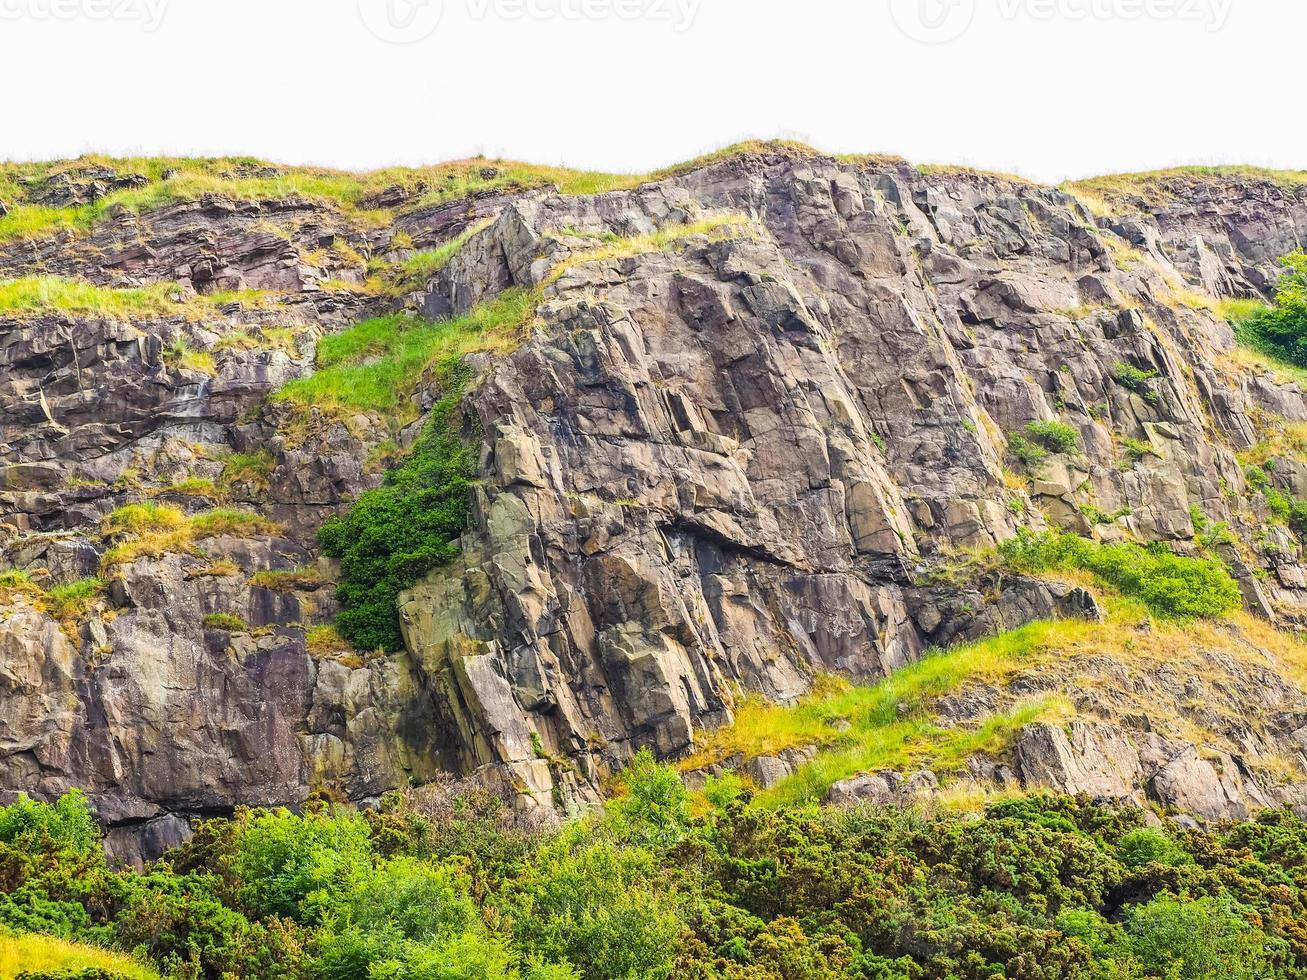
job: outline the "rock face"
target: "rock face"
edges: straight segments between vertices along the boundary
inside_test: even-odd
[[[51,583],[76,581],[101,565],[101,519],[122,503],[158,498],[200,511],[207,503],[174,489],[195,476],[219,481],[228,499],[280,522],[278,534],[204,540],[196,553],[143,557],[118,570],[107,598],[69,629],[17,592],[0,619],[0,789],[48,794],[83,785],[114,827],[146,827],[121,848],[170,838],[182,816],[249,803],[297,803],[318,788],[362,799],[443,769],[498,777],[541,806],[581,804],[640,745],[672,757],[692,748],[696,732],[730,721],[740,691],[791,701],[821,672],[876,679],[940,646],[1054,615],[1098,616],[1092,597],[1077,588],[1025,581],[942,587],[924,575],[941,557],[1046,526],[1192,547],[1196,522],[1227,522],[1236,539],[1265,546],[1227,548],[1251,609],[1294,618],[1307,596],[1296,541],[1265,526],[1235,454],[1261,441],[1278,421],[1307,421],[1302,390],[1234,359],[1231,329],[1193,296],[1265,295],[1280,255],[1307,241],[1307,192],[1253,177],[1178,181],[1117,201],[1097,220],[1068,192],[987,175],[779,153],[740,155],[631,190],[577,198],[537,189],[409,210],[380,230],[315,202],[199,200],[115,218],[78,237],[0,246],[0,277],[56,273],[106,285],[171,281],[182,291],[272,290],[276,300],[149,319],[42,313],[0,321],[0,567],[46,572]],[[459,560],[410,589],[400,601],[407,654],[385,659],[314,653],[306,629],[334,615],[330,587],[268,589],[258,573],[319,567],[313,531],[377,480],[386,455],[418,431],[374,416],[300,418],[267,395],[310,370],[318,337],[392,304],[362,287],[359,267],[314,252],[402,258],[413,243],[436,245],[482,222],[460,251],[402,304],[436,317],[462,313],[511,286],[541,291],[536,321],[511,351],[472,357],[478,376],[463,403],[467,434],[481,441],[481,474]],[[1028,730],[1018,741],[1013,779],[1070,790],[1149,798],[1204,817],[1238,813],[1250,797],[1237,764],[1159,737],[1088,724]],[[1006,471],[1006,435],[1053,418],[1075,427],[1081,451],[1055,457],[1027,484]],[[74,203],[120,176],[82,173],[46,190]],[[1287,491],[1307,491],[1307,466],[1289,460],[1272,475]],[[242,617],[253,631],[233,634],[203,623],[217,613]],[[232,470],[232,452],[266,461],[254,477]],[[1121,384],[1123,365],[1146,380]]]

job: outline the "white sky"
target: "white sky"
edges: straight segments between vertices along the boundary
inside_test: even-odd
[[[788,137],[834,152],[895,152],[917,162],[949,162],[1020,173],[1043,181],[1188,163],[1239,162],[1307,169],[1307,128],[1301,116],[1303,45],[1307,35],[1307,2],[1280,0],[415,0],[187,0],[0,0],[0,159],[46,159],[94,150],[122,154],[249,154],[285,162],[360,168],[442,161],[481,152],[537,162],[641,172],[747,137]],[[914,41],[899,25],[917,34],[934,24],[933,44]],[[389,44],[373,30],[410,41]]]

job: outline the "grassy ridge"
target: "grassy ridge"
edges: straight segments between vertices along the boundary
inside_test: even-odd
[[[0,241],[47,236],[61,230],[85,233],[118,209],[139,214],[175,203],[213,195],[232,200],[261,201],[297,196],[334,206],[366,224],[380,224],[392,216],[388,211],[368,208],[368,198],[397,185],[411,192],[405,208],[431,206],[488,192],[514,192],[554,185],[565,195],[589,195],[636,187],[645,182],[671,177],[739,154],[766,152],[808,156],[818,152],[795,143],[752,141],[731,146],[690,161],[645,174],[616,174],[485,158],[476,158],[417,168],[387,168],[364,173],[310,167],[279,167],[247,158],[117,158],[89,155],[74,161],[33,164],[0,164],[0,199],[11,205],[10,213],[0,219]],[[62,209],[26,202],[33,184],[60,172],[72,172],[90,165],[109,167],[122,174],[139,174],[148,180],[144,186],[114,190],[96,202]],[[275,176],[259,173],[268,167],[279,171]]]

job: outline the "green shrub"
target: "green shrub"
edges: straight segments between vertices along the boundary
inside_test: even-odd
[[[1301,249],[1280,259],[1286,270],[1277,283],[1275,301],[1272,306],[1257,309],[1237,323],[1237,335],[1242,343],[1268,352],[1296,366],[1307,367],[1307,253]]]
[[[392,795],[362,817],[345,811],[241,811],[231,820],[205,821],[188,843],[145,871],[110,871],[97,845],[85,850],[0,841],[0,977],[10,976],[6,926],[65,935],[85,949],[129,949],[175,980],[593,980],[682,977],[698,980],[919,980],[1021,978],[1036,980],[1213,980],[1218,977],[1301,980],[1307,970],[1307,824],[1287,808],[1197,829],[1146,828],[1141,810],[1074,797],[1027,796],[996,803],[979,816],[879,807],[837,809],[801,804],[773,810],[750,806],[738,779],[721,800],[686,809],[663,769],[643,758],[626,778],[631,810],[644,800],[663,815],[644,826],[676,830],[637,844],[635,814],[611,808],[552,830],[518,824],[484,791],[452,798]],[[140,977],[126,957],[104,954],[103,965]],[[0,807],[0,827],[33,823]],[[48,958],[18,967],[58,968],[66,962]]]
[[[589,837],[575,824],[545,847],[507,883],[500,897],[520,947],[534,951],[549,962],[572,964],[586,980],[663,980],[674,975],[683,932],[673,896],[656,885],[660,871],[653,854],[645,849],[623,847],[598,835]]]
[[[1102,544],[1064,533],[1052,532],[1037,535],[1023,529],[1018,535],[1000,546],[1000,556],[1017,571],[1032,574],[1059,568],[1076,568],[1088,571],[1128,596],[1140,599],[1156,615],[1173,618],[1218,617],[1236,609],[1243,599],[1240,590],[1224,565],[1216,559],[1175,555],[1159,544],[1145,546],[1134,543]]]
[[[1079,433],[1075,428],[1065,423],[1056,420],[1052,421],[1031,421],[1025,427],[1025,432],[1029,439],[1051,453],[1058,454],[1070,453],[1079,449]]]
[[[453,391],[438,403],[412,454],[398,467],[387,472],[381,486],[362,495],[347,515],[327,522],[318,533],[325,553],[340,560],[342,569],[336,595],[344,607],[336,622],[340,633],[358,649],[398,651],[403,648],[397,604],[398,594],[435,568],[452,560],[458,553],[457,540],[464,532],[469,514],[471,482],[476,470],[475,452],[457,430],[462,384],[456,384]]]
[[[1158,372],[1152,369],[1144,370],[1124,362],[1116,362],[1112,369],[1112,378],[1120,386],[1140,396],[1147,404],[1156,405],[1159,400],[1159,396],[1153,384],[1154,380],[1159,376]]]
[[[1030,472],[1036,472],[1047,459],[1048,453],[1044,448],[1032,442],[1020,433],[1014,433],[1009,436],[1008,443],[1008,449],[1017,460]]]
[[[610,804],[610,811],[620,834],[630,842],[663,848],[681,838],[689,819],[688,796],[679,774],[672,766],[658,763],[648,748],[642,748],[624,772],[622,778],[626,792]]]
[[[1166,866],[1175,867],[1192,863],[1192,859],[1180,844],[1159,829],[1152,827],[1140,827],[1129,832],[1121,840],[1118,846],[1121,859],[1126,866],[1136,868],[1155,863]]]
[[[239,825],[229,868],[240,883],[239,898],[244,907],[257,916],[285,916],[299,921],[314,922],[333,905],[337,893],[370,872],[371,848],[367,823],[358,815],[342,811],[294,815],[285,810],[258,812]]]
[[[1270,946],[1267,937],[1241,916],[1230,901],[1213,898],[1185,900],[1165,894],[1144,905],[1131,909],[1127,918],[1127,932],[1132,950],[1150,975],[1175,980],[1256,980],[1277,975],[1272,966]]]
[[[100,833],[85,797],[78,790],[71,790],[52,804],[34,801],[22,793],[12,805],[0,808],[0,842],[22,849],[66,848],[79,853],[92,853],[100,848]]]

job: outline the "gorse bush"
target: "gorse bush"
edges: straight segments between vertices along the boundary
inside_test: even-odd
[[[1307,825],[1287,810],[1203,829],[1145,828],[1143,811],[1072,798],[1029,797],[992,805],[980,819],[887,809],[757,808],[739,781],[724,780],[693,814],[671,771],[645,756],[626,776],[626,804],[549,831],[516,824],[504,802],[480,794],[437,801],[391,796],[370,812],[314,808],[305,813],[242,811],[233,819],[204,822],[190,842],[144,872],[109,868],[94,837],[70,847],[42,827],[94,826],[76,796],[57,806],[22,802],[19,817],[0,807],[0,825],[30,836],[0,836],[0,964],[4,964],[5,930],[56,932],[81,943],[136,952],[173,980],[631,980],[683,977],[693,980],[990,980],[996,976],[1036,980],[1199,980],[1307,977]],[[107,953],[87,963],[131,964]]]
[[[1032,574],[1058,569],[1081,569],[1090,572],[1125,595],[1139,599],[1156,615],[1175,618],[1217,617],[1235,610],[1241,603],[1241,592],[1225,566],[1219,560],[1175,555],[1159,544],[1146,546],[1133,543],[1102,544],[1060,532],[1036,534],[1023,530],[999,547],[1000,556],[1016,571]]]
[[[458,430],[462,374],[456,373],[450,379],[451,392],[437,404],[411,455],[400,466],[387,472],[381,486],[362,495],[348,514],[325,523],[318,535],[325,552],[342,563],[337,595],[344,608],[337,618],[338,631],[358,649],[397,651],[403,648],[397,603],[398,594],[433,569],[452,560],[458,554],[457,541],[465,529],[469,513],[471,482],[475,473],[475,451]]]

